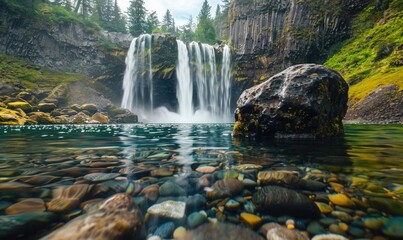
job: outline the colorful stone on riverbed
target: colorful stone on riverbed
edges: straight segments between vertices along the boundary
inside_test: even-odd
[[[334,204],[340,206],[350,208],[354,208],[355,206],[354,202],[348,197],[344,194],[333,194],[328,196],[330,201]]]
[[[6,209],[6,213],[9,215],[16,215],[26,213],[40,212],[44,212],[46,209],[44,201],[41,199],[36,198],[32,198],[30,199],[25,199],[17,203],[12,205]]]
[[[168,218],[179,219],[183,218],[185,213],[186,203],[177,201],[176,201],[169,200],[164,202],[157,204],[154,205],[149,208],[148,208],[147,212],[153,215],[155,215]]]
[[[43,240],[72,239],[82,240],[87,239],[114,240],[134,239],[145,240],[145,233],[143,220],[141,212],[137,205],[134,201],[132,197],[126,194],[117,194],[98,204],[97,207],[92,208],[90,212],[75,219],[67,223],[67,224],[44,237]]]

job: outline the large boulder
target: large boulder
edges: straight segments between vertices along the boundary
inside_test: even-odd
[[[348,86],[344,79],[336,72],[322,65],[310,64],[303,64],[290,67],[282,72],[270,78],[266,81],[243,92],[237,102],[237,108],[235,112],[235,123],[233,133],[234,136],[244,136],[248,137],[259,136],[292,137],[320,137],[335,136],[343,134],[343,129],[342,120],[345,115],[347,110],[348,90]]]

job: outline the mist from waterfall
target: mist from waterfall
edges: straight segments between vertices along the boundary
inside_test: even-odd
[[[123,85],[124,91],[122,106],[138,114],[141,121],[160,123],[213,123],[232,122],[231,105],[231,56],[230,47],[226,45],[222,48],[222,54],[217,53],[219,50],[210,45],[192,42],[187,45],[183,42],[177,39],[178,54],[176,66],[176,96],[178,103],[177,110],[174,112],[163,106],[154,109],[153,102],[152,68],[151,53],[151,35],[143,35],[138,38],[133,40],[126,59],[126,68]],[[217,62],[217,56],[223,56]]]

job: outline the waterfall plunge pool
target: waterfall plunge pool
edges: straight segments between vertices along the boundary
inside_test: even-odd
[[[183,225],[189,232],[203,222],[218,220],[238,225],[243,229],[251,228],[249,220],[244,217],[246,212],[256,217],[257,221],[252,227],[255,231],[265,223],[273,221],[285,227],[287,220],[292,219],[297,230],[312,236],[321,233],[334,232],[337,224],[342,234],[350,238],[371,238],[377,236],[391,237],[395,234],[401,234],[401,225],[396,229],[396,222],[401,224],[403,180],[403,127],[399,125],[346,125],[345,138],[315,141],[311,140],[278,140],[256,141],[231,138],[232,124],[136,124],[132,125],[108,125],[0,126],[0,222],[4,223],[16,204],[28,198],[41,199],[49,205],[37,211],[50,211],[49,204],[60,189],[79,184],[89,186],[74,207],[57,212],[57,219],[37,226],[19,230],[18,234],[12,235],[12,239],[22,238],[35,239],[52,231],[58,223],[65,222],[85,213],[85,203],[110,197],[119,192],[128,192],[139,205],[146,217],[145,227],[149,236],[159,234],[169,225],[167,236],[159,237],[170,239],[175,229]],[[290,212],[273,215],[255,207],[259,204],[252,196],[263,186],[276,185],[304,195],[319,204],[322,213],[316,220]],[[183,220],[154,216],[145,213],[149,208],[169,199],[186,203],[195,196],[198,202],[186,211]],[[206,198],[212,184],[232,178],[244,183],[239,192],[216,199]],[[271,182],[259,173],[267,171],[290,172],[300,180],[309,181],[311,185],[296,185],[284,175],[275,182]],[[150,195],[140,194],[142,190],[155,185],[158,193],[149,191]],[[29,205],[19,205],[18,213],[30,212]],[[210,179],[206,186],[200,187],[200,179]],[[200,223],[189,217],[192,213],[200,218]],[[10,230],[8,224],[1,232],[2,236]],[[173,182],[174,189],[166,187],[167,182]],[[342,195],[348,198],[340,200]]]

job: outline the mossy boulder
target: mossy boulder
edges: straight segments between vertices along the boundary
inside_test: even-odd
[[[92,119],[93,120],[103,124],[106,124],[110,122],[109,118],[107,117],[109,116],[107,116],[102,113],[98,113],[100,112],[96,113],[91,117]]]
[[[0,102],[0,107],[3,108],[7,108],[7,105],[2,102]]]
[[[70,107],[70,109],[75,110],[77,112],[81,111],[81,106],[78,104],[72,104]]]
[[[81,106],[81,110],[83,110],[87,111],[92,114],[96,113],[98,110],[97,106],[94,104],[84,104]]]
[[[33,112],[29,114],[29,117],[32,122],[36,122],[38,124],[55,124],[57,123],[55,119],[48,113],[40,112]]]
[[[38,105],[38,109],[43,112],[47,112],[47,113],[51,112],[55,109],[57,108],[56,104],[52,103],[39,103]]]
[[[23,91],[24,92],[20,92],[16,97],[24,100],[31,103],[37,103],[38,101],[38,100],[31,92],[27,92]]]
[[[0,107],[0,125],[24,125],[26,121],[26,119],[22,113],[24,112],[16,111]]]
[[[72,117],[71,121],[70,122],[70,123],[75,124],[84,124],[91,123],[93,121],[90,116],[89,116],[86,114],[82,112],[79,112],[79,113]]]
[[[258,85],[244,91],[237,102],[237,108],[235,112],[235,121],[233,133],[234,136],[258,137],[263,136],[308,138],[335,136],[343,134],[343,129],[342,120],[345,115],[347,110],[348,90],[348,86],[344,79],[336,72],[322,65],[310,64],[302,64],[290,67],[282,72],[270,78],[266,81]]]
[[[28,112],[32,111],[32,106],[28,102],[22,101],[17,101],[15,102],[10,102],[7,104],[8,108],[13,109],[13,110],[18,109],[18,108],[24,110],[22,111]]]

